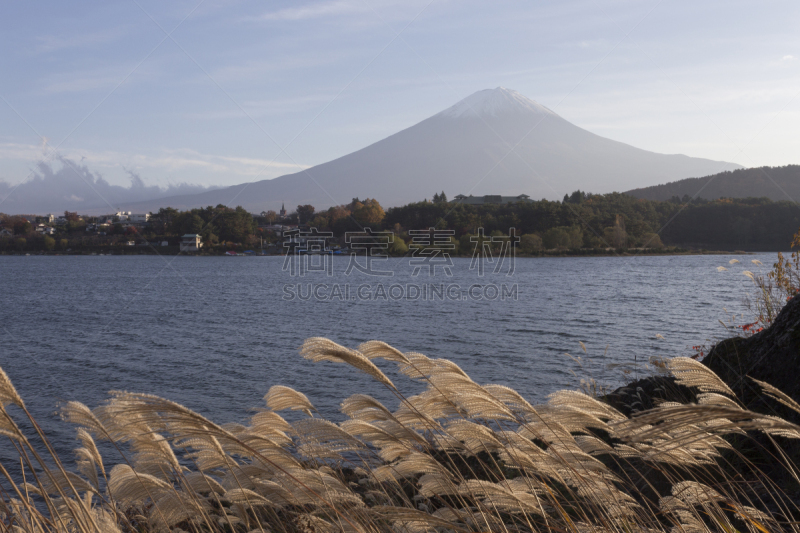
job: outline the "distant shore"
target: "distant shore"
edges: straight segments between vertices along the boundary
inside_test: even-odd
[[[676,248],[666,248],[661,250],[653,249],[627,249],[623,250],[595,249],[552,251],[530,254],[517,252],[514,257],[523,258],[554,257],[620,257],[653,256],[715,255],[751,255],[759,253],[779,253],[774,250],[753,251],[739,250],[703,250]],[[255,253],[247,254],[239,252],[235,255],[229,254],[225,250],[217,252],[181,252],[175,247],[162,248],[141,248],[132,250],[120,249],[107,252],[75,251],[65,251],[5,252],[0,252],[0,256],[135,256],[148,255],[202,257],[285,257],[285,254],[267,253]],[[473,254],[450,254],[450,257],[471,258]],[[413,257],[410,253],[403,255],[391,255],[391,257]],[[351,254],[336,254],[342,256]]]

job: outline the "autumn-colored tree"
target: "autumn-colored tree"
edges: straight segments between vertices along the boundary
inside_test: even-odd
[[[323,214],[318,214],[312,218],[309,222],[309,226],[313,228],[322,229],[328,229],[329,225],[328,217]]]
[[[13,230],[15,235],[24,235],[29,233],[32,231],[32,227],[29,221],[23,217],[15,216],[17,217],[11,217],[10,224]]]
[[[521,236],[519,246],[521,252],[526,253],[537,253],[541,251],[543,247],[543,243],[542,239],[539,235],[533,234],[526,234]]]
[[[377,200],[366,198],[363,202],[359,202],[352,213],[355,220],[361,225],[365,227],[375,227],[381,224],[385,216],[385,212]]]
[[[335,223],[339,220],[348,218],[351,216],[351,212],[347,205],[341,205],[339,206],[331,207],[328,211],[328,217],[331,224]]]
[[[269,210],[262,213],[262,215],[268,224],[274,224],[278,217],[278,214],[273,210]]]

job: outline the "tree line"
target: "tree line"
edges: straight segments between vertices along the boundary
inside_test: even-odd
[[[85,231],[87,220],[74,213],[66,213],[66,221],[52,237],[35,234],[30,223],[25,218],[0,214],[0,228],[6,235],[0,238],[0,251],[76,249],[135,241],[158,241],[176,245],[183,234],[199,234],[207,250],[256,246],[279,241],[281,236],[273,224],[306,226],[333,233],[335,240],[344,245],[344,234],[368,227],[374,230],[391,230],[395,235],[394,253],[402,253],[414,244],[408,231],[432,228],[449,231],[456,253],[470,253],[476,238],[501,239],[513,228],[521,251],[531,253],[550,251],[680,247],[684,248],[718,250],[783,250],[800,224],[800,206],[792,202],[775,202],[766,198],[722,199],[712,200],[679,198],[663,201],[640,199],[621,193],[597,195],[578,190],[557,201],[543,200],[504,204],[469,205],[448,201],[444,192],[436,193],[433,198],[385,210],[376,199],[355,199],[349,203],[318,211],[312,205],[300,205],[285,218],[271,210],[254,216],[241,207],[211,206],[183,211],[163,207],[143,226],[113,224],[104,231]]]
[[[666,202],[640,199],[620,193],[598,195],[575,190],[561,201],[542,200],[507,204],[472,205],[424,201],[388,209],[383,225],[390,228],[435,228],[452,230],[457,238],[477,234],[481,227],[486,235],[507,233],[513,227],[531,251],[559,249],[638,248],[661,248],[667,246],[703,249],[783,250],[800,224],[800,206],[793,202],[754,198],[737,199],[723,198],[715,200],[676,198]]]

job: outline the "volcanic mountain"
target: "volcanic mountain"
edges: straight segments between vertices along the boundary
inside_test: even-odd
[[[421,200],[443,190],[451,198],[458,194],[528,195],[533,198],[559,199],[576,188],[597,193],[627,190],[690,177],[704,176],[742,167],[735,164],[677,155],[658,154],[598,136],[570,123],[554,112],[517,92],[502,87],[477,92],[430,118],[355,152],[297,173],[276,178],[195,194],[162,198],[152,202],[138,202],[122,207],[137,211],[154,210],[162,206],[185,208],[222,204],[233,206],[240,205],[253,212],[279,208],[284,201],[289,209],[301,204],[312,204],[318,209],[349,202],[353,198],[376,198],[385,208]]]

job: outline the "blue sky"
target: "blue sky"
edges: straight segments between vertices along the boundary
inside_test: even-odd
[[[4,2],[0,10],[0,180],[15,184],[28,178],[38,161],[60,155],[81,161],[112,183],[126,184],[132,171],[150,185],[185,182],[209,185],[227,185],[278,176],[352,152],[430,116],[477,90],[502,86],[515,89],[592,132],[645,149],[732,161],[747,166],[800,164],[800,2],[607,1],[529,2],[430,0],[322,0],[310,2],[174,1],[133,0],[117,2]]]

